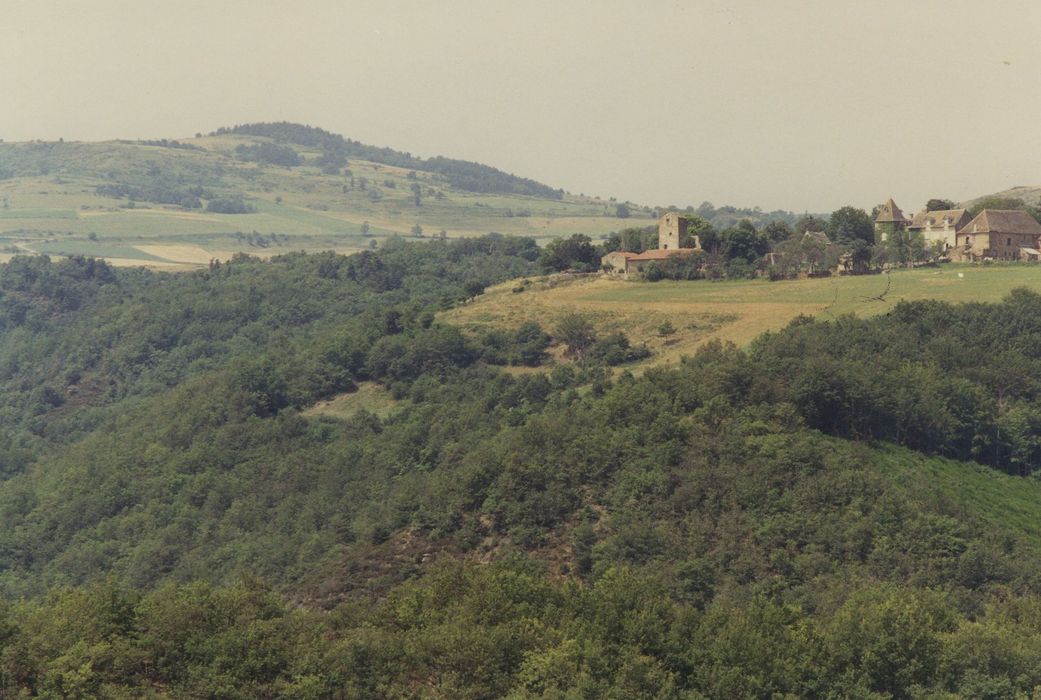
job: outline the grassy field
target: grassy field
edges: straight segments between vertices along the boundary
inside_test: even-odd
[[[347,253],[361,250],[392,235],[409,236],[417,223],[427,238],[443,231],[451,238],[496,232],[545,240],[581,232],[596,239],[620,228],[651,224],[650,211],[632,207],[633,217],[624,220],[614,217],[615,203],[597,198],[567,195],[561,200],[514,195],[480,194],[452,188],[442,176],[421,171],[411,177],[408,170],[359,160],[349,162],[350,176],[325,174],[311,165],[288,168],[240,161],[233,157],[235,146],[256,141],[252,137],[222,136],[180,140],[199,148],[177,149],[122,142],[88,143],[0,143],[0,252],[95,255],[148,265],[198,265],[201,259],[223,259],[239,251],[262,256],[295,250],[334,250]],[[182,187],[201,186],[220,195],[240,195],[256,209],[252,213],[229,215],[139,201],[134,203],[97,194],[98,185],[118,183],[146,186],[173,182]],[[245,236],[278,236],[278,242],[261,248]],[[419,183],[424,194],[417,208],[410,187]],[[184,245],[205,252],[182,256]],[[318,155],[299,148],[305,158]],[[157,252],[155,245],[171,246]]]
[[[892,445],[880,445],[875,448],[873,461],[882,473],[902,486],[908,487],[923,498],[940,500],[979,517],[984,521],[1000,528],[1009,528],[1023,534],[1036,544],[1041,546],[1041,482],[1008,475],[981,465],[928,456]]]
[[[770,282],[763,280],[668,282],[647,283],[611,279],[600,276],[543,278],[531,280],[527,287],[515,281],[492,288],[475,301],[445,313],[444,319],[471,330],[491,325],[513,328],[530,319],[550,328],[565,314],[576,311],[589,315],[601,332],[621,330],[636,342],[646,341],[654,354],[648,363],[672,363],[714,337],[743,346],[765,331],[778,330],[799,315],[833,317],[848,313],[871,315],[886,312],[901,300],[940,299],[951,302],[998,301],[1017,286],[1041,291],[1041,266],[975,266],[950,264],[935,268],[893,271],[889,276],[879,275]],[[658,330],[667,320],[677,332],[663,337]]]
[[[340,394],[329,399],[318,403],[304,411],[304,415],[319,416],[328,416],[336,418],[349,418],[361,410],[365,410],[382,418],[389,416],[401,404],[394,399],[389,390],[374,382],[361,382],[355,391]]]

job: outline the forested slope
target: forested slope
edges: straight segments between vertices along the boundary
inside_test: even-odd
[[[1012,697],[1041,685],[1041,487],[1038,481],[1038,295],[1019,291],[1001,304],[902,303],[888,316],[797,322],[742,351],[715,343],[675,367],[632,375],[591,350],[539,371],[504,372],[503,362],[539,365],[555,328],[525,328],[469,336],[436,319],[434,312],[470,299],[485,284],[530,273],[537,252],[532,241],[495,237],[403,246],[352,256],[292,254],[266,262],[244,258],[186,275],[114,270],[93,260],[18,259],[0,269],[0,393],[4,435],[0,546],[0,686],[6,695],[267,697],[915,697]],[[384,416],[361,410],[339,418],[306,409],[361,382],[385,385],[398,401]]]

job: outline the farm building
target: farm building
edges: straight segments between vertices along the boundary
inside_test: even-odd
[[[674,255],[686,255],[700,249],[700,241],[696,234],[693,238],[693,247],[680,247],[683,240],[688,237],[689,220],[673,212],[667,212],[658,220],[659,248],[638,253],[619,251],[609,253],[601,258],[601,267],[606,273],[626,277],[642,274],[645,268],[653,262],[664,260]]]
[[[909,222],[891,197],[889,198],[883,206],[876,217],[874,224],[875,228],[875,236],[877,242],[885,242],[889,236],[906,228]]]
[[[936,241],[943,241],[945,251],[956,247],[956,235],[959,230],[969,223],[972,218],[966,209],[952,209],[930,211],[924,210],[915,214],[911,221],[906,227],[910,231],[922,234],[927,245],[931,247]]]
[[[967,261],[986,259],[1009,260],[1037,260],[1041,255],[1038,251],[1041,239],[1041,225],[1025,211],[985,209],[958,230],[952,255],[953,259]]]

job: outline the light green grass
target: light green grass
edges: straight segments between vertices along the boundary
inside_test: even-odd
[[[76,211],[57,208],[52,209],[0,209],[0,219],[28,220],[45,219],[76,219],[77,215]]]
[[[1041,546],[1041,481],[1007,475],[996,470],[976,464],[928,456],[892,445],[882,445],[873,450],[873,462],[881,472],[898,484],[925,498],[942,500],[954,505],[990,525],[1019,532],[1036,544]]]
[[[998,301],[1014,288],[1023,287],[1041,291],[1041,266],[1028,264],[981,266],[950,264],[938,267],[894,271],[888,275],[853,276],[773,282],[759,280],[635,283],[620,283],[582,295],[585,300],[623,304],[674,303],[725,305],[802,305],[810,315],[826,312],[835,315],[852,312],[861,315],[871,315],[888,311],[898,302],[926,299],[940,299],[951,302]]]
[[[239,239],[230,238],[235,232],[290,236],[292,249],[351,251],[368,247],[368,240],[359,235],[366,221],[373,236],[408,235],[417,222],[428,238],[445,229],[449,238],[483,235],[489,232],[532,237],[542,242],[579,232],[597,239],[624,227],[652,225],[653,221],[636,208],[631,219],[614,218],[615,203],[593,198],[568,195],[558,200],[503,194],[482,194],[453,189],[442,176],[419,171],[413,181],[405,169],[357,160],[348,164],[357,184],[363,176],[368,182],[367,190],[344,188],[350,179],[342,174],[327,175],[310,166],[287,168],[241,162],[230,156],[238,144],[254,141],[252,137],[226,135],[182,140],[206,150],[182,150],[126,143],[0,144],[0,163],[18,174],[0,182],[0,196],[8,205],[0,213],[0,236],[11,245],[30,247],[41,240],[62,239],[62,248],[85,254],[89,250],[72,241],[93,234],[103,243],[121,248],[136,243],[189,243],[203,247],[220,238],[219,251],[257,252]],[[222,195],[241,194],[256,208],[255,213],[224,215],[139,201],[130,209],[126,201],[97,195],[97,186],[108,183],[152,185],[157,179],[184,187],[199,185]],[[416,181],[423,187],[422,206],[416,207],[410,187]],[[376,187],[383,195],[377,202],[368,193]],[[428,187],[442,192],[441,199],[427,193]],[[317,155],[302,149],[305,158]]]
[[[830,319],[849,313],[865,317],[889,311],[900,300],[937,299],[950,302],[998,301],[1019,286],[1041,292],[1041,265],[979,266],[949,264],[941,267],[894,271],[890,274],[770,282],[762,280],[664,282],[631,282],[600,276],[543,278],[522,293],[514,293],[516,281],[493,287],[474,301],[443,314],[445,320],[469,329],[491,326],[511,328],[530,320],[551,326],[562,313],[577,312],[590,316],[602,331],[623,330],[634,342],[648,342],[655,354],[644,364],[669,364],[695,352],[705,342],[716,339],[745,347],[764,332],[779,330],[800,314]],[[657,338],[653,329],[668,319],[677,330],[666,343]]]

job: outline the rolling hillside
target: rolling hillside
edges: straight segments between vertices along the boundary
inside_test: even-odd
[[[766,331],[777,331],[802,314],[827,320],[851,313],[864,317],[887,313],[899,302],[933,299],[950,302],[999,301],[1016,287],[1041,291],[1041,276],[1036,268],[1024,266],[989,266],[945,265],[940,267],[892,271],[889,276],[875,275],[770,282],[762,279],[688,282],[662,281],[651,284],[597,276],[560,276],[552,278],[532,278],[527,285],[511,281],[491,288],[473,302],[444,312],[442,319],[476,334],[491,328],[511,328],[533,319],[551,326],[571,312],[582,313],[592,320],[601,333],[622,332],[647,344],[654,353],[639,366],[646,367],[677,362],[713,339],[745,346]],[[661,334],[659,329],[667,322],[673,330]],[[875,299],[889,286],[883,300]]]
[[[420,160],[394,151],[350,142],[332,158],[320,143],[300,144],[253,134],[227,131],[178,141],[79,143],[56,142],[0,143],[0,255],[36,253],[101,256],[118,265],[144,265],[164,269],[188,269],[241,252],[264,256],[296,250],[333,250],[345,252],[367,249],[393,235],[455,238],[494,232],[545,239],[581,232],[594,238],[625,226],[649,225],[652,211],[631,205],[631,219],[616,218],[616,202],[572,195],[480,165],[445,159]],[[223,213],[240,205],[244,213]]]

